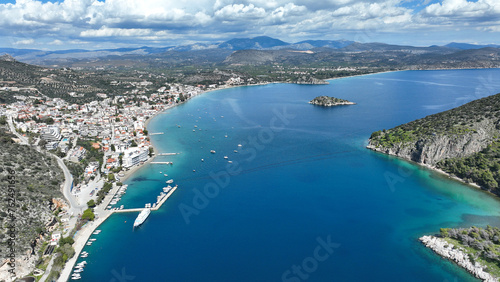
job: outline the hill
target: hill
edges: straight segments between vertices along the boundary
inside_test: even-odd
[[[400,157],[417,163],[436,167],[460,178],[467,182],[473,182],[485,189],[499,195],[498,183],[500,183],[500,93],[482,99],[476,100],[451,110],[436,114],[398,126],[392,129],[374,132],[370,138],[368,148],[380,152]]]

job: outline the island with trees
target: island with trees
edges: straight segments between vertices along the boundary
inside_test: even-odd
[[[309,102],[310,104],[322,106],[327,107],[329,107],[341,105],[354,105],[355,103],[350,101],[338,98],[326,96],[318,96]]]

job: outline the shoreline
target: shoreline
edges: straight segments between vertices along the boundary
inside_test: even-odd
[[[73,245],[75,252],[74,256],[67,261],[64,266],[57,281],[60,282],[65,282],[69,280],[71,273],[76,262],[80,258],[80,254],[94,231],[112,215],[116,212],[112,210],[106,210],[106,208],[118,190],[120,186],[114,185],[113,189],[108,194],[100,205],[95,208],[99,210],[99,218],[96,220],[88,223],[75,233],[74,240],[74,245]],[[235,85],[227,87],[207,90],[200,93],[181,103],[175,103],[157,112],[145,121],[144,127],[149,131],[148,127],[150,122],[159,115],[170,109],[183,104],[192,99],[206,93],[226,89],[247,86],[258,86],[267,85],[276,82],[271,82],[267,83],[263,83],[247,85]],[[122,183],[132,176],[141,168],[155,159],[158,153],[157,148],[152,140],[150,138],[150,145],[153,149],[155,155],[151,157],[144,163],[136,165],[125,172],[122,173],[125,175],[118,180]],[[168,194],[163,201],[169,198],[176,189],[172,189]],[[159,208],[154,209],[158,210]]]
[[[473,263],[470,260],[468,254],[463,251],[461,247],[457,247],[443,239],[433,236],[423,236],[418,239],[424,246],[430,249],[435,253],[442,257],[442,258],[447,259],[453,262],[459,266],[464,269],[475,277],[488,282],[498,281],[499,280],[489,273],[483,270],[484,266],[483,266],[477,262]]]
[[[418,163],[414,161],[395,155],[396,154],[387,153],[377,148],[372,145],[368,144],[365,148],[377,153],[379,153],[388,156],[395,157],[399,159],[419,166],[427,169],[433,172],[437,173],[450,179],[479,190],[487,194],[500,202],[500,196],[499,196],[484,189],[478,184],[474,182],[468,182],[456,176],[442,170],[434,166],[427,164]]]
[[[57,281],[67,281],[74,265],[79,258],[80,254],[89,238],[95,229],[99,226],[115,212],[110,211],[106,213],[104,212],[99,214],[99,219],[91,224],[86,225],[75,234],[75,254],[72,258],[68,260],[61,272],[61,275]],[[234,85],[218,88],[206,90],[198,94],[191,97],[186,101],[178,103],[174,103],[158,111],[145,121],[144,128],[148,129],[151,121],[159,115],[167,111],[168,110],[185,103],[192,99],[207,93],[231,88],[253,86],[262,86],[272,84],[284,84],[288,82],[268,82],[264,83],[260,83],[243,85]],[[136,172],[145,165],[153,161],[160,152],[157,151],[157,147],[150,137],[150,145],[154,151],[154,156],[150,157],[147,161],[130,168],[128,171],[124,172],[124,176],[120,178],[119,182],[123,182],[130,178]],[[391,72],[407,71],[409,70],[395,70],[393,71],[388,71],[355,75],[352,76],[338,77],[330,79],[324,79],[324,81],[330,80],[369,75]],[[103,205],[108,202],[105,197],[105,199],[101,205],[105,208],[108,205]],[[110,192],[107,196],[114,195],[110,190]],[[64,279],[62,279],[67,272],[68,276]]]

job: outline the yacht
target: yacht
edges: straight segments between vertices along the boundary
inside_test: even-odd
[[[140,226],[147,218],[150,214],[151,210],[150,208],[144,208],[139,214],[135,221],[133,226],[134,228]]]

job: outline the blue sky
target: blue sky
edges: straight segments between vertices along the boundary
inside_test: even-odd
[[[0,1],[0,47],[47,49],[51,50],[75,48],[93,49],[144,46],[167,46],[198,43],[221,42],[232,38],[251,37],[266,35],[292,43],[309,39],[337,40],[342,39],[364,42],[378,42],[419,46],[442,45],[452,42],[462,42],[484,44],[500,44],[500,0],[323,0],[319,1],[305,0],[288,1],[282,0],[246,0],[242,1],[228,0],[77,0],[51,1],[24,0],[10,1]]]

